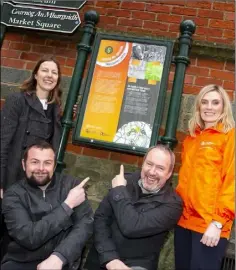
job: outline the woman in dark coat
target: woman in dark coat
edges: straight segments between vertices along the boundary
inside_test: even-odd
[[[45,57],[38,61],[32,72],[31,77],[22,84],[21,88],[21,92],[12,94],[7,97],[3,108],[1,114],[1,193],[9,187],[13,183],[20,180],[24,174],[21,165],[21,161],[22,155],[27,146],[39,139],[45,140],[53,145],[56,151],[58,149],[61,135],[60,111],[61,97],[60,83],[61,79],[61,73],[59,63],[52,57]]]

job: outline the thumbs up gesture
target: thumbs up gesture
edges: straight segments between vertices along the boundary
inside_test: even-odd
[[[118,186],[126,186],[127,184],[127,182],[125,178],[124,177],[124,167],[122,164],[120,167],[120,173],[113,178],[112,183],[112,188],[114,188]]]

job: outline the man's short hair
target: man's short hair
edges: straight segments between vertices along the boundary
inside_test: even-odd
[[[173,151],[172,151],[168,145],[160,143],[158,143],[154,146],[149,148],[146,153],[144,157],[144,162],[146,158],[148,154],[148,153],[154,149],[159,149],[163,151],[163,152],[167,152],[169,154],[171,162],[170,165],[170,169],[168,170],[172,172],[174,168],[175,164],[175,155]]]
[[[31,148],[37,148],[42,150],[47,149],[51,149],[54,153],[55,155],[55,151],[52,145],[49,143],[45,141],[41,140],[38,141],[28,146],[24,152],[23,157],[24,162],[26,162],[28,157],[28,153]],[[56,160],[56,155],[55,158]]]

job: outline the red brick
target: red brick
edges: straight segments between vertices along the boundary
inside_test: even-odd
[[[68,143],[66,146],[66,151],[71,152],[77,154],[81,154],[82,152],[83,147],[71,144],[72,143]]]
[[[152,34],[159,37],[165,37],[172,38],[176,39],[177,38],[179,34],[175,32],[170,32],[158,30],[152,30]]]
[[[223,34],[223,30],[222,29],[218,29],[205,27],[197,27],[196,30],[196,34],[198,35],[202,35],[206,36],[208,35],[216,37],[222,37]]]
[[[183,91],[184,94],[198,94],[201,89],[201,88],[202,87],[198,86],[185,85]]]
[[[223,19],[224,17],[224,13],[221,11],[209,10],[199,9],[198,12],[198,16],[201,17],[211,18],[218,19]]]
[[[53,54],[54,52],[54,47],[45,46],[37,45],[33,45],[32,48],[32,52],[42,53],[47,54]]]
[[[235,82],[229,81],[224,81],[223,84],[223,88],[227,90],[233,90],[234,92],[235,88]]]
[[[87,156],[91,156],[99,158],[108,159],[110,155],[110,152],[105,150],[95,149],[90,148],[86,147],[84,147],[83,151],[83,155]]]
[[[182,143],[186,137],[186,133],[179,131],[176,132],[176,137],[179,143]]]
[[[177,164],[181,164],[181,152],[176,152],[175,150],[175,161]]]
[[[5,102],[5,99],[1,99],[0,105],[0,109],[2,109]]]
[[[170,71],[168,79],[168,81],[172,81],[173,83],[175,73],[172,71]]]
[[[124,17],[128,18],[131,17],[131,11],[127,10],[119,10],[113,9],[109,9],[108,8],[107,13],[106,15],[111,16]]]
[[[179,24],[182,20],[182,16],[175,15],[159,14],[158,15],[157,20],[160,21],[164,22],[177,23]]]
[[[67,58],[65,64],[65,66],[75,67],[76,61],[76,59],[72,58]]]
[[[126,154],[121,153],[111,152],[111,154],[110,159],[113,160],[119,161],[123,163],[133,164],[137,164],[138,162],[138,156]]]
[[[59,48],[54,48],[56,56],[57,55],[61,55],[65,57],[74,58],[76,57],[76,51],[67,49]]]
[[[144,21],[144,23],[143,28],[148,29],[154,29],[164,31],[168,31],[169,25],[170,24],[158,22],[154,22]]]
[[[132,11],[132,18],[145,20],[154,21],[156,17],[156,14],[155,13],[139,11]]]
[[[33,36],[25,35],[23,39],[23,42],[27,43],[31,43],[41,45],[45,45],[45,43],[46,39],[38,36]]]
[[[73,68],[69,67],[61,66],[61,71],[62,75],[69,76],[71,77],[73,73]]]
[[[234,72],[228,71],[216,70],[212,69],[210,72],[210,74],[212,77],[224,80],[234,81],[235,77],[235,76]]]
[[[162,3],[166,5],[181,6],[185,6],[186,4],[185,0],[180,1],[182,0],[171,0],[173,1],[169,0],[160,0],[157,2]]]
[[[202,67],[206,67],[216,69],[223,69],[224,65],[224,62],[217,61],[215,60],[202,58],[198,58],[197,61],[197,66]]]
[[[225,18],[223,19],[231,21],[235,21],[235,12],[225,12],[224,16],[225,14]]]
[[[24,69],[29,70],[31,70],[31,72],[34,68],[36,64],[36,62],[27,62],[26,64],[26,68]]]
[[[14,41],[20,42],[22,41],[24,36],[21,34],[14,33],[8,32],[7,31],[4,38],[5,40]]]
[[[5,58],[1,61],[1,65],[3,66],[15,68],[20,69],[24,69],[25,65],[25,61],[16,59]]]
[[[178,14],[183,15],[196,16],[197,12],[197,9],[186,8],[184,7],[179,7],[173,6],[172,10],[172,14]]]
[[[169,27],[169,31],[172,32],[180,32],[180,25],[175,23],[171,23]]]
[[[107,25],[105,24],[103,28],[104,29],[109,30],[109,29],[114,32],[114,31],[121,32],[128,32],[127,28],[128,29],[128,26],[114,25]],[[134,30],[133,29],[133,27],[131,27],[131,30],[128,31],[130,31]],[[139,29],[141,29],[140,27]]]
[[[235,99],[235,90],[233,91],[226,91],[231,101],[234,101]]]
[[[2,47],[0,48],[4,49],[8,49],[10,45],[10,41],[9,41],[5,39],[4,38],[2,45]]]
[[[223,33],[223,37],[228,38],[230,38],[234,39],[235,37],[235,31],[233,30],[229,30],[225,29]]]
[[[227,2],[229,3],[225,2],[214,2],[213,5],[213,9],[224,11],[230,11],[234,12],[235,10],[235,3],[233,2],[231,3]]]
[[[202,1],[196,0],[198,1],[193,1],[189,0],[191,1],[186,1],[187,6],[201,9],[211,9],[212,0],[211,2],[211,0],[207,1]]]
[[[210,84],[217,84],[221,85],[222,81],[222,80],[214,78],[207,77],[209,78],[203,77],[197,77],[195,80],[195,85],[202,86],[204,86]]]
[[[174,169],[174,173],[179,173],[179,172],[181,165],[182,164],[176,163],[175,164]]]
[[[79,44],[75,43],[69,43],[68,48],[69,49],[71,49],[77,51],[77,45]]]
[[[14,50],[10,50],[2,48],[1,53],[1,57],[12,58],[19,59],[21,52],[21,51]]]
[[[96,2],[96,6],[99,7],[110,8],[114,8],[118,9],[120,5],[120,1],[102,1],[100,0]]]
[[[55,57],[58,62],[59,62],[60,66],[64,66],[66,61],[66,58],[61,56],[57,56]]]
[[[40,60],[40,59],[42,56],[42,54],[32,53],[29,52],[25,53],[27,52],[22,52],[21,57],[20,55],[20,59],[32,61],[36,61]]]
[[[99,15],[106,15],[107,13],[107,9],[106,9],[102,7],[98,7],[92,6],[93,7],[89,6],[84,6],[81,10],[80,14],[80,18],[84,18],[84,14],[88,11],[92,10],[97,11]]]
[[[148,11],[162,13],[170,13],[171,9],[171,7],[169,6],[167,6],[163,4],[159,4],[153,3],[155,4],[147,4],[146,9]]]
[[[202,67],[190,66],[189,66],[186,71],[187,74],[192,74],[198,76],[198,75],[203,76],[208,76],[209,74],[209,68]]]
[[[149,34],[152,32],[147,32],[151,30],[144,29],[139,27],[128,27],[127,30],[127,32],[141,35],[147,35],[147,33]]]
[[[143,22],[142,20],[132,19],[119,18],[118,25],[131,26],[137,27],[141,27]]]
[[[127,9],[130,10],[137,10],[144,11],[145,9],[146,3],[138,2],[123,1],[122,3],[121,1],[121,8]],[[110,0],[109,2],[111,2]]]
[[[234,30],[234,22],[232,21],[225,21],[221,20],[211,19],[209,23],[209,27],[225,29],[230,29]]]
[[[185,76],[184,83],[187,84],[192,84],[194,79],[194,76],[186,74]]]
[[[24,51],[30,51],[31,47],[31,46],[30,44],[15,42],[11,42],[10,47],[10,49]]]
[[[197,58],[191,58],[190,56],[190,62],[191,66],[196,66],[197,60]]]
[[[143,163],[144,157],[139,157],[138,160],[138,167],[141,168]]]
[[[226,70],[231,71],[235,71],[235,62],[226,62],[225,69]]]
[[[55,40],[47,39],[46,42],[46,46],[61,47],[65,49],[67,49],[69,44],[69,41],[66,41],[62,40],[64,41],[59,40]]]
[[[99,24],[97,25],[100,25],[100,23],[112,24],[116,25],[118,20],[118,19],[117,17],[107,16],[100,16]]]

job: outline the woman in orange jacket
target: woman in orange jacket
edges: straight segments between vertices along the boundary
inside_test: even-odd
[[[183,141],[182,164],[179,174],[179,181],[176,189],[177,193],[181,196],[184,202],[184,209],[181,217],[175,230],[175,258],[176,270],[215,270],[220,269],[222,259],[224,255],[234,218],[234,191],[235,187],[234,178],[235,148],[234,144],[235,138],[235,132],[233,115],[229,98],[226,92],[222,87],[215,85],[208,85],[203,88],[196,98],[192,117],[189,122],[189,129],[190,135]]]

